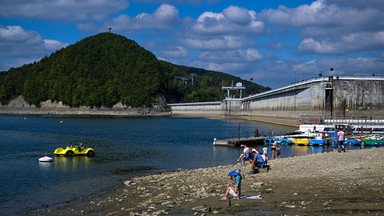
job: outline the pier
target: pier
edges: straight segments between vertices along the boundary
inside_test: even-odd
[[[219,139],[219,140],[215,138],[214,139],[213,145],[216,146],[235,147],[240,147],[241,144],[252,145],[263,145],[264,143],[264,139],[268,138],[270,137],[251,137],[247,138],[242,138],[224,139]]]

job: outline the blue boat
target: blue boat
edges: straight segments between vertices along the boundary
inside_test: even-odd
[[[309,145],[324,145],[325,143],[325,139],[312,139],[309,141]]]

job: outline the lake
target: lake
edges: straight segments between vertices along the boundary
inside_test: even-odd
[[[214,119],[195,117],[133,117],[129,118],[99,117],[68,117],[0,115],[0,135],[1,139],[0,158],[0,214],[8,215],[31,211],[47,205],[51,207],[77,197],[99,193],[120,184],[127,178],[154,173],[164,170],[189,169],[230,164],[234,164],[242,151],[242,148],[213,147],[213,139],[234,138],[239,137],[239,127],[242,137],[248,137],[253,136],[256,127],[262,135],[277,135],[294,131],[295,127],[290,127],[250,121]],[[85,146],[95,148],[96,158],[78,157],[70,158],[53,156],[54,150],[59,147],[64,147],[70,143],[81,143]],[[288,157],[326,151],[328,147],[310,147],[282,146],[282,157]],[[54,157],[54,161],[50,163],[39,163],[38,159],[45,155]]]

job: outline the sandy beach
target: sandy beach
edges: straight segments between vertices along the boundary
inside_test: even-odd
[[[239,164],[189,170],[178,170],[124,180],[124,185],[110,192],[63,203],[60,207],[43,209],[29,213],[29,215],[384,215],[384,148],[373,148],[371,149],[355,150],[340,153],[336,151],[268,161],[272,170],[263,169],[257,174],[248,174],[250,167],[249,163],[243,166]],[[242,194],[248,196],[261,195],[262,199],[220,200],[231,181],[227,174],[235,169],[240,169],[243,176],[242,185]]]

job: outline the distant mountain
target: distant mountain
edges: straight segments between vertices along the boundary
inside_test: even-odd
[[[85,106],[96,107],[110,107],[119,102],[127,106],[136,107],[151,107],[156,103],[159,96],[165,98],[167,102],[196,102],[222,100],[226,94],[220,86],[228,86],[235,82],[242,82],[246,89],[242,95],[261,92],[271,89],[224,73],[183,66],[175,65],[164,61],[160,61],[150,52],[141,47],[134,41],[123,36],[111,33],[102,33],[84,39],[74,44],[62,49],[39,61],[0,73],[0,101],[3,105],[22,94],[26,101],[39,107],[41,102],[46,100],[61,101],[66,105],[73,107]]]

